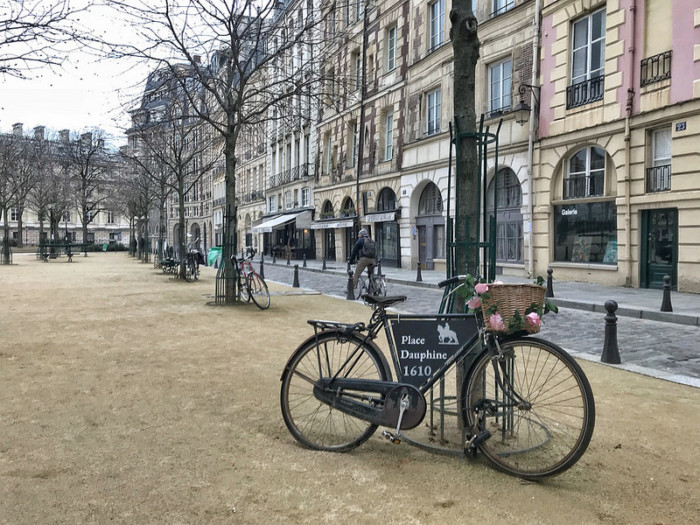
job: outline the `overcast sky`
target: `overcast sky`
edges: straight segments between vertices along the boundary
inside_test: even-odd
[[[62,69],[53,71],[47,68],[35,72],[31,78],[21,79],[0,76],[0,132],[10,132],[14,123],[21,122],[26,130],[42,125],[55,131],[66,129],[77,132],[88,129],[101,128],[114,137],[111,143],[117,147],[125,142],[123,131],[130,123],[125,108],[133,107],[134,99],[142,89],[148,70],[144,64],[130,70],[126,64],[115,61],[101,61],[87,53],[73,52],[68,55],[68,61]],[[129,28],[122,22],[112,19],[103,11],[82,20],[92,28],[118,32],[120,38],[129,38]]]

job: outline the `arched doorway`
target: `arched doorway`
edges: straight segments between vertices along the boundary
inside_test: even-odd
[[[416,222],[418,242],[418,253],[419,261],[426,270],[434,270],[434,259],[445,259],[445,223],[443,215],[443,205],[441,192],[435,184],[431,182],[423,189],[420,197]]]
[[[344,232],[343,239],[344,239],[345,253],[349,256],[355,243],[356,237],[355,227],[353,226],[343,228]],[[356,215],[356,210],[352,198],[346,196],[341,207],[340,218],[354,218]]]
[[[496,260],[500,263],[523,263],[523,219],[521,211],[522,203],[522,193],[519,180],[513,171],[508,167],[500,169],[497,175],[489,184],[486,199],[487,213],[489,217],[494,216],[494,198],[495,196],[496,225]],[[496,186],[494,193],[494,182]]]
[[[395,193],[390,187],[385,187],[379,193],[377,198],[376,213],[367,216],[376,219],[375,224],[375,239],[377,243],[377,252],[383,266],[394,267],[400,267],[399,248],[399,240],[398,223],[396,222],[397,202]]]
[[[336,261],[335,236],[335,229],[331,228],[323,229],[323,257],[330,261]],[[326,200],[323,205],[321,214],[321,218],[326,218],[326,219],[334,217],[334,211],[332,202],[330,200]]]

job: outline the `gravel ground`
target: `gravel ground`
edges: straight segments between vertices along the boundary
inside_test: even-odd
[[[572,469],[546,482],[528,483],[498,472],[481,459],[474,461],[425,451],[408,445],[394,446],[376,435],[354,452],[343,454],[321,453],[302,449],[288,433],[279,410],[280,373],[293,348],[311,333],[305,319],[317,318],[353,321],[368,318],[365,305],[272,283],[272,305],[266,312],[251,306],[211,307],[215,271],[206,268],[198,283],[182,283],[124,254],[92,254],[88,257],[39,263],[29,256],[15,257],[15,264],[0,269],[0,523],[326,523],[343,524],[388,523],[659,524],[693,523],[700,514],[699,478],[700,390],[585,361],[581,362],[594,390],[597,412],[596,428],[589,450]]]

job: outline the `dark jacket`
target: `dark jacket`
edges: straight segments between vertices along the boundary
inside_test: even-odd
[[[360,257],[364,257],[364,254],[362,253],[362,249],[364,246],[365,239],[369,239],[369,237],[360,237],[356,242],[352,250],[350,257],[351,262],[359,258]]]

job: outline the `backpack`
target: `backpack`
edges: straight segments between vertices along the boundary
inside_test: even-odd
[[[366,236],[362,249],[362,256],[369,258],[376,258],[376,242],[370,238]]]

